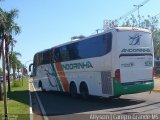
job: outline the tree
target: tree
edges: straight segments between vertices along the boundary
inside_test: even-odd
[[[10,49],[9,48],[11,45],[13,51],[13,46],[16,41],[13,39],[12,35],[17,35],[21,31],[19,26],[18,26],[16,22],[15,24],[15,19],[18,15],[18,10],[14,9],[9,12],[3,11],[2,12],[5,19],[4,24],[1,25],[4,25],[0,28],[2,28],[1,32],[2,36],[5,40],[6,52],[6,58],[5,56],[7,65],[8,77],[8,91],[10,91],[10,70],[9,57],[9,53]]]
[[[2,91],[1,82],[0,85],[0,100],[2,100]],[[2,68],[0,68],[0,76],[4,75],[3,74]]]
[[[6,24],[6,17],[3,10],[0,8],[0,37],[1,41],[0,46],[0,59],[2,55],[3,74],[3,88],[4,92],[3,90],[4,94],[4,106],[5,120],[8,120],[8,114],[7,103],[7,99],[6,84],[6,72],[5,74],[6,65],[5,50],[5,37],[6,35],[4,30],[6,26],[5,22]],[[2,99],[2,93],[1,84],[0,87],[0,96]]]
[[[14,9],[9,12],[3,11],[0,7],[0,40],[1,38],[0,45],[0,59],[2,55],[3,74],[3,77],[4,81],[3,79],[4,96],[4,106],[5,120],[9,119],[8,118],[7,107],[7,101],[6,84],[6,75],[5,71],[6,67],[6,63],[7,63],[8,79],[8,91],[10,91],[10,73],[9,56],[9,46],[11,45],[13,50],[13,41],[14,41],[12,37],[13,34],[16,35],[19,33],[20,33],[20,28],[15,21],[14,21],[18,14],[18,10]],[[0,95],[2,95],[2,92],[0,92]]]
[[[160,30],[157,30],[153,32],[153,37],[154,45],[154,49],[155,57],[160,58]]]
[[[21,64],[22,63],[18,60],[18,56],[21,56],[21,54],[17,52],[13,52],[11,53],[9,59],[10,57],[10,64],[13,71],[13,79],[16,79],[16,74],[15,74],[17,69]]]
[[[9,46],[11,46],[13,51],[13,46],[15,42],[15,41],[12,36],[13,32],[16,36],[19,32],[20,34],[20,28],[17,24],[17,23],[14,22],[14,20],[18,15],[18,10],[14,9],[12,10],[8,13],[6,13],[7,19],[7,27],[6,32],[7,30],[8,34],[6,41],[6,56],[7,60],[6,58],[7,66],[8,76],[10,76],[10,72],[9,57]],[[8,77],[8,91],[10,91],[10,77]]]
[[[140,27],[151,30],[153,32],[157,30],[158,28],[158,24],[159,22],[157,18],[155,17],[151,17],[149,14],[146,19],[144,16],[140,16],[140,25],[139,23],[139,19],[138,21],[139,18],[136,18],[134,15],[131,15],[131,17],[124,20],[122,24],[122,25],[119,26],[130,27]]]
[[[22,72],[23,70],[23,75],[28,75],[28,71],[26,67],[26,66],[23,65],[23,66],[22,70],[23,68]]]
[[[0,69],[0,76],[4,75],[3,74],[3,71],[1,67]]]
[[[18,77],[20,81],[20,72],[22,72],[22,65],[21,61],[17,60],[17,67]]]
[[[0,57],[2,56],[3,73],[3,85],[4,99],[4,106],[5,120],[8,120],[8,116],[7,103],[7,99],[6,84],[6,75],[5,71],[6,67],[6,63],[5,50],[5,39],[6,35],[5,30],[6,26],[5,22],[6,24],[6,17],[3,10],[0,8],[0,36],[1,40],[0,49]],[[2,89],[0,92],[0,96],[2,96]]]

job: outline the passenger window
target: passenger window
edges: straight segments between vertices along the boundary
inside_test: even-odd
[[[60,62],[60,55],[59,48],[58,48],[56,49],[55,49],[53,57],[54,57],[53,60],[55,62]]]
[[[64,47],[60,47],[61,62],[62,61],[66,61],[70,60],[69,52],[66,46],[62,46]]]

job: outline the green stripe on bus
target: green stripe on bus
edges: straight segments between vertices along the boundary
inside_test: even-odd
[[[140,93],[141,92],[152,91],[154,87],[154,80],[151,81],[153,82],[149,82],[146,84],[144,83],[140,84],[126,85],[122,85],[119,81],[113,80],[114,95],[115,96],[127,94]]]
[[[58,77],[55,69],[54,64],[51,64],[53,72],[53,75],[56,79],[56,81],[58,84],[60,91],[63,91],[63,88]]]

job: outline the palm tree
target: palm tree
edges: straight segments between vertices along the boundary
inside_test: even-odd
[[[0,7],[0,39],[3,39],[2,38],[2,37],[1,33],[2,29],[5,25],[4,23],[5,19],[4,18],[3,11]],[[0,100],[2,100],[2,91],[1,82],[0,85]],[[2,48],[2,40],[1,40],[0,47],[0,56],[1,58]]]
[[[20,68],[20,63],[22,63],[18,60],[18,56],[21,56],[21,54],[17,52],[11,52],[9,59],[10,57],[10,65],[13,71],[13,79],[16,79],[16,73],[15,75],[16,71],[16,70],[19,66]]]
[[[26,66],[23,65],[22,72],[23,70],[22,75],[28,75],[28,71]]]
[[[9,48],[11,45],[13,51],[13,46],[16,41],[13,39],[12,35],[16,35],[21,32],[19,25],[18,27],[17,22],[16,24],[14,20],[18,15],[18,10],[14,9],[9,12],[3,12],[6,20],[5,22],[5,26],[3,28],[3,32],[1,32],[6,34],[2,35],[3,37],[4,35],[6,50],[5,48],[6,52],[6,61],[7,65],[8,77],[8,90],[10,93],[10,78],[9,75],[10,77],[10,72],[9,57],[9,53],[10,49]]]
[[[11,40],[13,33],[16,35],[20,32],[20,27],[14,22],[15,16],[16,18],[18,14],[18,10],[16,10],[14,9],[9,12],[3,11],[0,7],[0,37],[1,41],[0,46],[0,59],[2,54],[3,75],[3,77],[4,81],[3,79],[4,95],[4,107],[5,119],[8,119],[7,101],[6,84],[6,75],[5,71],[6,67],[6,60],[7,62],[7,67],[8,73],[10,76],[9,61],[9,56],[8,58],[9,50],[9,45],[11,44],[12,38]],[[10,91],[10,78],[8,75],[8,91]],[[1,93],[0,93],[1,95],[3,94]]]
[[[8,115],[7,104],[7,99],[6,84],[6,75],[5,71],[6,67],[5,50],[5,41],[6,33],[5,35],[6,21],[6,16],[3,10],[0,8],[0,37],[1,41],[0,46],[0,59],[2,55],[3,74],[3,85],[4,99],[4,106],[5,120],[8,119]],[[2,91],[1,89],[0,95],[2,98]]]

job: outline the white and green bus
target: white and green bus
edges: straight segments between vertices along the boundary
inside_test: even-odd
[[[33,81],[35,86],[40,88],[46,91],[50,90],[68,92],[73,96],[80,94],[85,98],[89,96],[89,95],[107,97],[118,97],[121,95],[137,93],[148,91],[152,90],[154,86],[153,74],[154,60],[154,53],[153,42],[151,32],[145,29],[137,28],[121,28],[117,28],[111,29],[102,33],[94,35],[77,40],[68,42],[40,52],[36,53],[34,57],[33,68]]]

